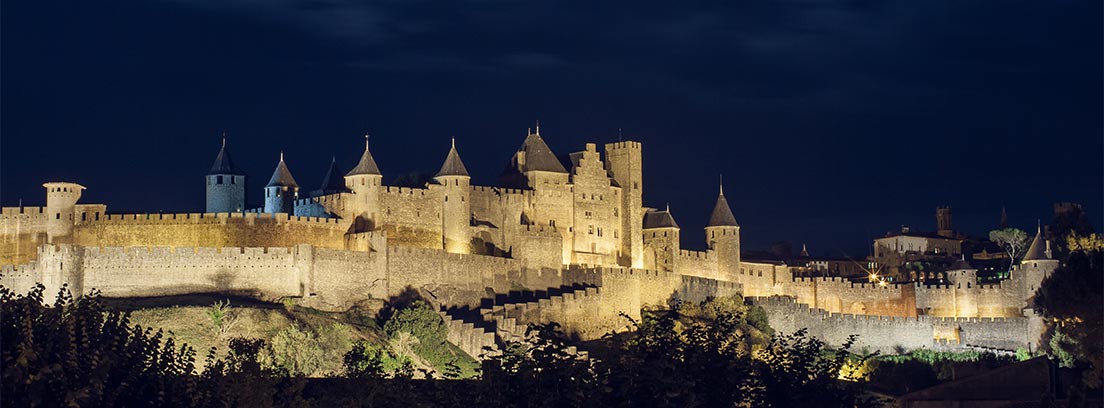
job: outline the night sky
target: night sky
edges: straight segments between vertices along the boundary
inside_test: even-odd
[[[807,242],[812,254],[864,256],[870,239],[905,225],[933,231],[935,206],[952,205],[956,229],[980,235],[996,226],[1004,205],[1014,226],[1031,230],[1037,219],[1050,220],[1053,201],[1080,201],[1099,229],[1104,205],[1104,131],[1103,126],[1101,1],[902,1],[623,2],[561,1],[384,2],[263,0],[70,1],[5,1],[0,16],[0,133],[0,199],[4,206],[44,204],[43,181],[62,179],[88,186],[82,202],[107,203],[110,212],[201,212],[204,201],[203,177],[218,150],[221,132],[228,131],[231,154],[250,177],[249,202],[257,206],[282,149],[303,191],[316,189],[333,155],[347,169],[356,163],[367,131],[386,182],[411,171],[434,172],[444,159],[452,136],[476,184],[491,185],[537,119],[544,137],[557,155],[582,150],[585,142],[605,143],[623,138],[644,142],[646,204],[658,208],[668,203],[683,230],[683,247],[704,248],[702,229],[716,196],[718,174],[724,173],[726,194],[743,229],[744,247],[765,248],[775,241]]]

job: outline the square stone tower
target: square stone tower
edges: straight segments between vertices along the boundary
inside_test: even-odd
[[[640,142],[630,141],[605,144],[607,169],[615,181],[622,189],[621,200],[621,249],[622,257],[618,260],[621,265],[640,269],[644,265],[643,248],[643,233],[642,229],[644,214],[642,203],[642,146]]]

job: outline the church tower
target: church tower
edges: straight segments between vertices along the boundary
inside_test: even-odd
[[[720,188],[718,197],[705,230],[708,249],[715,252],[717,259],[718,274],[722,277],[735,275],[739,268],[741,260],[740,255],[740,228],[724,195],[723,184]]]
[[[451,148],[439,172],[435,175],[435,179],[442,189],[442,223],[443,245],[446,251],[452,253],[471,253],[470,245],[471,237],[470,228],[471,222],[470,199],[470,177],[456,149],[454,138]]]
[[[379,202],[380,192],[382,185],[382,175],[369,149],[368,140],[368,135],[365,135],[365,149],[357,165],[345,175],[345,185],[352,194],[352,198],[346,209],[354,220],[355,231],[368,231],[377,229],[382,222]]]
[[[613,179],[622,190],[620,207],[621,219],[621,247],[622,259],[618,260],[621,265],[637,268],[644,268],[643,237],[642,225],[644,218],[644,212],[642,196],[642,146],[640,142],[628,141],[605,144],[607,167]]]
[[[269,182],[264,189],[265,193],[265,198],[264,213],[284,213],[293,214],[294,203],[298,196],[298,185],[292,176],[284,160],[284,155],[281,151],[279,162]]]
[[[210,170],[206,176],[206,213],[214,213],[242,212],[245,208],[245,174],[235,166],[227,149],[226,140],[224,135],[220,150]]]

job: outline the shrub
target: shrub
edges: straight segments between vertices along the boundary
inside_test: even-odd
[[[405,356],[397,356],[389,350],[384,348],[377,344],[362,340],[353,344],[352,349],[343,356],[345,376],[352,378],[381,378],[385,377],[408,378],[413,375],[412,361]]]

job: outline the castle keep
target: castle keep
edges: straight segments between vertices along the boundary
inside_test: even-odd
[[[474,186],[454,140],[433,180],[420,188],[387,186],[367,142],[356,167],[344,173],[332,162],[321,186],[314,191],[301,190],[282,154],[263,191],[263,208],[245,208],[246,175],[233,164],[225,140],[207,176],[205,213],[111,214],[105,205],[79,203],[84,186],[69,182],[46,182],[46,207],[4,207],[0,216],[0,284],[21,292],[40,282],[52,293],[66,285],[76,294],[95,289],[114,297],[159,296],[209,292],[232,293],[267,299],[295,298],[303,305],[331,311],[371,305],[407,290],[417,291],[441,308],[452,341],[472,353],[523,333],[526,323],[553,320],[583,338],[594,338],[626,326],[619,313],[639,316],[640,307],[664,305],[673,295],[691,301],[740,293],[766,309],[773,325],[784,332],[809,327],[812,334],[832,341],[859,333],[859,345],[884,350],[896,347],[985,347],[1009,350],[1034,347],[1042,326],[1027,307],[1040,281],[1057,267],[1042,236],[1037,234],[1021,266],[997,284],[978,285],[976,271],[964,262],[949,272],[950,285],[854,283],[842,278],[795,277],[794,267],[778,262],[758,262],[741,257],[740,228],[722,188],[704,231],[706,251],[682,250],[680,228],[670,210],[644,207],[643,144],[632,141],[583,146],[583,150],[558,158],[545,142],[538,127],[529,132],[502,175],[500,186]],[[528,294],[510,293],[524,287]]]

